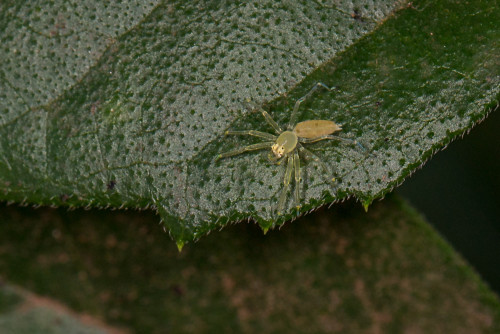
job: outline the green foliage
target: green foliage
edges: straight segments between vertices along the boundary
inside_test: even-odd
[[[116,5],[99,2],[67,3],[63,1],[5,2],[0,6],[0,58],[5,60],[0,65],[0,194],[4,200],[41,204],[73,206],[156,208],[179,246],[231,221],[252,217],[265,229],[326,203],[356,195],[365,205],[388,192],[439,149],[483,118],[499,98],[499,15],[495,1],[455,2],[442,0],[407,3],[355,1],[336,6],[330,1],[281,2],[277,1],[151,1],[140,6],[124,1]],[[333,171],[327,176],[314,161],[305,164],[300,189],[304,206],[296,213],[291,200],[284,216],[276,217],[274,210],[282,184],[284,167],[271,164],[263,151],[245,154],[214,162],[215,155],[254,141],[247,137],[228,138],[223,135],[227,128],[271,131],[259,114],[246,107],[246,101],[265,107],[280,124],[286,124],[294,102],[306,93],[317,80],[338,88],[333,92],[319,93],[301,108],[299,119],[331,119],[343,125],[343,137],[359,140],[367,149],[366,153],[332,141],[313,144],[311,148]],[[336,176],[335,187],[324,180]]]
[[[22,300],[22,298],[13,291],[9,289],[4,286],[4,282],[0,282],[1,283],[0,288],[0,314],[6,313],[17,307]]]
[[[3,333],[28,334],[34,333],[41,334],[103,334],[112,332],[106,328],[101,328],[95,323],[90,323],[81,318],[79,319],[67,309],[60,305],[51,301],[29,294],[18,288],[11,287],[2,283],[0,286],[0,331]]]

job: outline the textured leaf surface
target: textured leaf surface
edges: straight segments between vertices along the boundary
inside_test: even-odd
[[[149,213],[64,210],[2,207],[0,211],[0,271],[7,281],[60,301],[78,311],[105,319],[111,324],[129,328],[134,333],[453,333],[481,334],[500,332],[500,302],[463,260],[408,206],[391,196],[382,202],[377,202],[366,215],[359,205],[345,204],[317,212],[264,236],[254,224],[240,224],[203,238],[195,245],[187,245],[181,254],[172,243],[165,242],[166,237],[155,222],[158,218]]]
[[[332,171],[328,176],[314,161],[304,164],[300,188],[303,204],[300,213],[325,203],[355,195],[366,204],[390,190],[437,150],[482,118],[499,97],[499,14],[494,0],[462,4],[449,1],[425,1],[409,4],[389,2],[353,2],[337,5],[332,1],[279,2],[189,1],[134,3],[123,2],[118,5],[103,5],[99,2],[76,3],[52,2],[8,2],[0,5],[1,59],[8,59],[0,65],[0,174],[3,199],[53,205],[155,207],[180,245],[232,220],[254,217],[265,229],[297,214],[289,198],[285,216],[274,216],[285,167],[273,165],[267,159],[267,152],[253,152],[214,162],[217,154],[258,141],[243,137],[223,137],[227,128],[271,131],[260,115],[247,107],[246,101],[266,108],[279,124],[286,125],[293,104],[318,81],[338,88],[333,92],[319,92],[301,107],[299,119],[331,119],[343,125],[342,137],[360,140],[368,152],[330,141],[308,145]],[[336,176],[335,186],[324,181]]]

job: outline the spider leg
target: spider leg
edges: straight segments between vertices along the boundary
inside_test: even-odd
[[[271,152],[269,152],[268,157],[269,161],[274,164],[279,165],[288,157],[286,155],[280,158],[278,158]]]
[[[246,104],[248,108],[253,109],[257,109],[261,112],[265,119],[268,124],[275,130],[277,134],[281,134],[281,132],[283,132],[280,127],[272,118],[269,114],[269,113],[259,106],[255,105],[254,103],[250,103],[250,102],[248,99],[245,104]]]
[[[277,137],[271,134],[254,130],[228,130],[224,133],[227,135],[249,135],[266,139],[274,141],[278,138]]]
[[[217,155],[215,161],[228,157],[240,154],[249,151],[257,150],[266,148],[270,148],[274,143],[275,142],[260,142],[262,143],[258,143],[243,147],[227,152]]]
[[[328,139],[337,140],[345,142],[353,145],[357,145],[359,147],[364,151],[366,151],[366,150],[360,143],[355,140],[344,138],[334,135],[324,135],[319,137],[311,138],[303,138],[299,137],[299,142],[302,143],[308,144],[309,143],[313,143],[321,140]]]
[[[300,188],[300,159],[297,150],[295,150],[293,155],[294,163],[295,184],[294,200],[297,208],[300,208],[300,196],[299,192]]]
[[[269,114],[268,112],[261,108],[258,108],[259,110],[262,114],[267,122],[277,133],[277,134],[281,134],[283,132],[279,125],[275,122]]]
[[[330,91],[334,88],[331,88],[320,82],[317,82],[313,87],[308,93],[296,101],[294,108],[291,115],[290,120],[288,124],[288,130],[292,130],[296,122],[297,114],[299,108],[301,103],[303,102],[313,94],[317,89],[321,87],[325,88],[329,91]]]
[[[289,155],[287,165],[283,182],[284,186],[281,193],[279,198],[277,211],[278,215],[281,215],[282,210],[283,211],[287,195],[289,185],[291,180],[293,165],[295,164],[293,163],[294,159],[293,155]]]
[[[330,172],[326,165],[322,162],[320,158],[318,157],[313,153],[305,148],[301,145],[300,146],[298,145],[299,150],[301,153],[305,153],[305,155],[310,157],[313,160],[318,163],[327,175],[330,175]],[[335,181],[335,178],[333,178],[328,180],[332,182]]]

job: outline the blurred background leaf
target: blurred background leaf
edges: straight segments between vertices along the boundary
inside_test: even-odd
[[[497,333],[500,329],[500,302],[471,269],[407,204],[397,197],[389,196],[385,201],[376,203],[367,214],[352,201],[302,218],[264,236],[255,224],[237,224],[203,238],[196,245],[187,245],[181,254],[166,238],[152,213],[41,209],[5,207],[0,211],[0,272],[7,281],[25,287],[38,294],[51,296],[76,310],[104,320],[109,324],[140,333],[228,332],[232,333],[281,332],[406,333]]]

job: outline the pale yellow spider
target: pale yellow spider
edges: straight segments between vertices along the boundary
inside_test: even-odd
[[[310,96],[318,88],[323,87],[331,91],[332,89],[322,83],[317,83],[306,95],[296,101],[287,128],[284,132],[265,110],[259,108],[268,124],[275,130],[278,136],[260,131],[252,130],[226,130],[225,135],[250,135],[266,139],[270,141],[258,143],[220,154],[216,158],[216,160],[255,150],[270,148],[269,159],[276,164],[280,164],[283,160],[287,159],[287,165],[284,177],[284,187],[280,195],[277,208],[278,216],[283,211],[292,175],[294,171],[295,181],[294,199],[297,208],[300,208],[299,183],[300,185],[300,163],[299,152],[309,156],[321,165],[328,174],[328,170],[318,157],[301,145],[315,142],[326,139],[330,139],[339,140],[359,145],[356,141],[332,135],[333,133],[341,130],[341,127],[332,121],[326,120],[311,120],[300,122],[294,126],[300,104]]]

